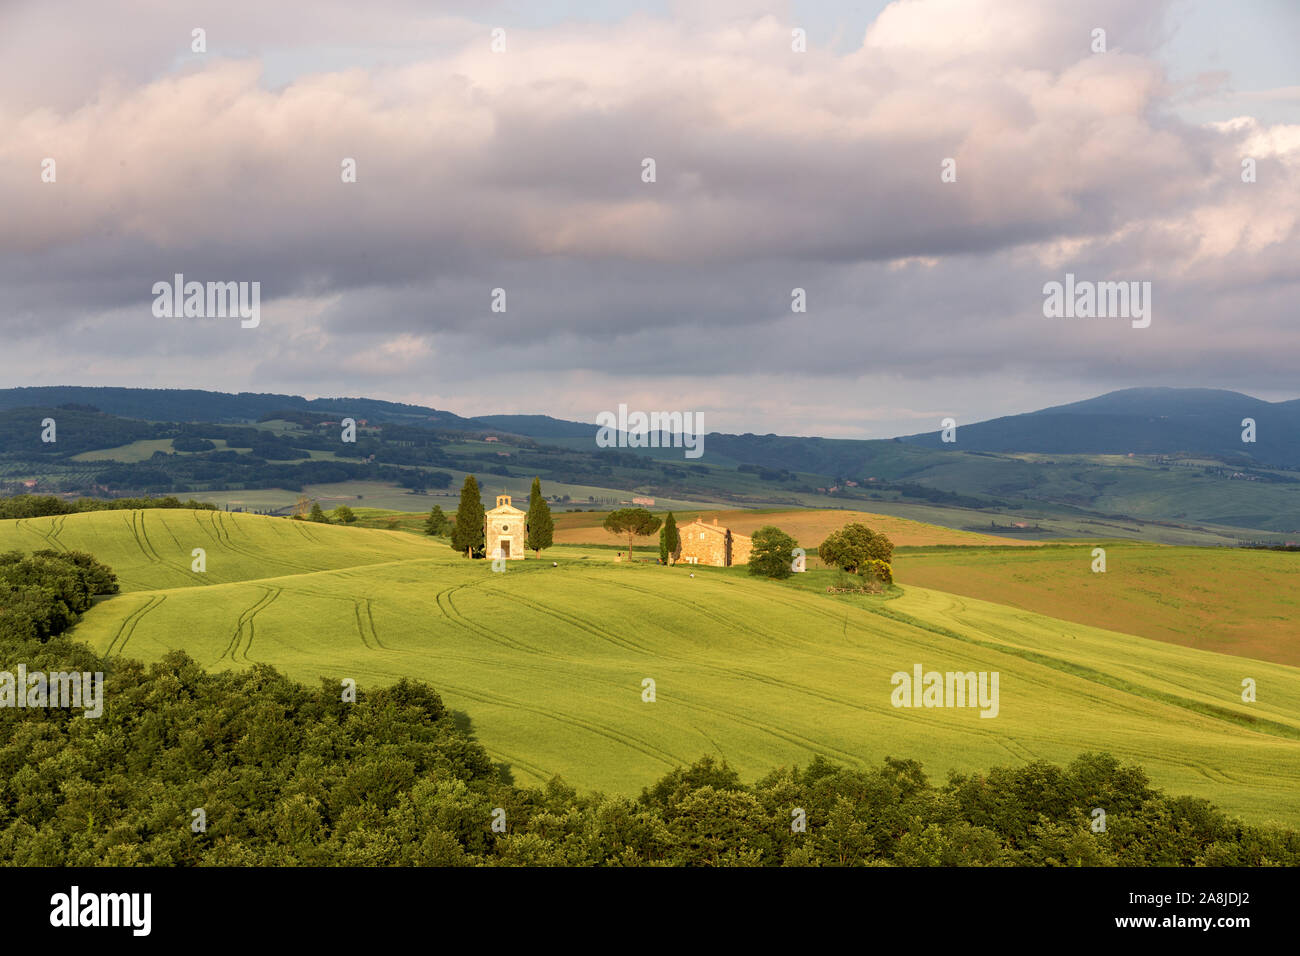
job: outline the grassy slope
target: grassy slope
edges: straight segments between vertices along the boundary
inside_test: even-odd
[[[893,564],[900,580],[973,597],[980,597],[1043,614],[1197,648],[1300,665],[1300,639],[1294,623],[1300,616],[1300,556],[1294,553],[1175,547],[1119,541],[1100,541],[1107,551],[1107,572],[1091,572],[1093,544],[1055,545],[1037,550],[1031,555],[1007,549],[952,549],[898,553]]]
[[[189,587],[363,565],[421,557],[427,553],[424,543],[410,536],[384,530],[361,536],[341,527],[220,512],[154,509],[141,511],[112,511],[47,518],[0,521],[0,549],[70,548],[90,552],[116,570],[124,591]],[[205,549],[207,570],[203,575],[190,570],[195,547]]]
[[[105,513],[0,524],[0,548],[39,546],[48,541],[94,551],[117,568],[130,592],[104,601],[90,611],[76,634],[102,650],[148,659],[179,646],[217,669],[266,660],[302,680],[354,678],[363,686],[410,676],[430,681],[453,707],[468,712],[485,747],[529,783],[560,773],[578,786],[630,792],[704,752],[722,753],[747,777],[821,753],[850,764],[874,763],[886,754],[919,758],[933,773],[1043,757],[1064,762],[1082,749],[1107,749],[1147,765],[1158,784],[1207,797],[1249,818],[1300,821],[1300,676],[1296,668],[1176,647],[914,586],[897,600],[838,598],[726,571],[615,564],[603,552],[557,546],[547,560],[515,562],[504,575],[456,557],[445,545],[401,533],[316,526],[253,516],[215,516],[153,510],[142,513]],[[1001,716],[983,720],[974,709],[903,710],[890,707],[890,675],[917,663],[936,670],[997,670],[1001,675]],[[195,586],[188,553],[193,546],[208,547],[207,586]],[[1259,681],[1260,703],[1240,702],[1240,680],[1247,675]],[[641,681],[657,681],[658,702],[642,703]]]

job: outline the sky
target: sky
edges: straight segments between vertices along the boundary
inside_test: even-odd
[[[470,415],[528,413],[584,421],[618,408],[699,413],[705,430],[869,438],[936,430],[942,417],[971,423],[1136,386],[1226,387],[1275,401],[1300,397],[1300,5],[1288,0],[1090,0],[907,0],[859,3],[704,0],[643,3],[399,0],[47,2],[0,0],[0,385],[118,385],[388,398]],[[260,321],[156,315],[154,285],[179,273],[189,282],[260,282]],[[1072,275],[1079,283],[1132,282],[1150,290],[1150,325],[1137,328],[1127,315],[1046,317],[1044,287]]]

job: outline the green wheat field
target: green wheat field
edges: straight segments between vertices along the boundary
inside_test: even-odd
[[[810,574],[778,583],[731,570],[614,563],[610,550],[565,544],[494,573],[489,562],[461,558],[441,540],[406,533],[210,511],[150,510],[103,512],[0,522],[0,550],[53,547],[88,551],[118,572],[123,593],[99,601],[72,634],[104,653],[147,660],[181,648],[211,670],[267,663],[304,682],[355,680],[362,690],[408,677],[425,680],[470,721],[476,738],[525,785],[559,776],[581,788],[633,794],[668,770],[710,753],[725,757],[747,780],[820,754],[852,766],[876,765],[886,755],[918,759],[935,775],[1041,758],[1064,764],[1083,750],[1105,750],[1145,766],[1155,782],[1175,793],[1200,795],[1247,820],[1300,823],[1300,667],[1165,642],[998,603],[998,580],[990,578],[982,599],[910,584],[906,568],[925,564],[919,548],[897,563],[901,596],[827,595]],[[901,709],[891,706],[891,675],[918,665],[937,671],[998,671],[1001,712],[989,720],[976,708]],[[1204,551],[1216,561],[1239,560],[1242,582],[1251,581],[1251,562],[1263,561],[1276,579],[1256,599],[1261,619],[1283,621],[1300,579],[1274,555]],[[1093,589],[1086,562],[1062,562],[1059,549],[1021,549],[1005,560],[1013,573],[1069,589],[1071,574]],[[1197,573],[1188,548],[1144,549],[1144,567],[1169,559],[1166,586],[1176,590]],[[936,550],[933,574],[954,574],[955,561]],[[1257,682],[1257,703],[1240,699],[1246,677]],[[196,547],[206,552],[206,573],[190,570]],[[655,702],[643,702],[644,679],[655,681]]]

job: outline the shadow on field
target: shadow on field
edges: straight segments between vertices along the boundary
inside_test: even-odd
[[[448,713],[456,729],[465,735],[470,741],[478,742],[473,727],[473,722],[467,712],[449,708]],[[499,782],[506,785],[515,785],[515,780],[511,766],[508,762],[494,762],[493,766]]]

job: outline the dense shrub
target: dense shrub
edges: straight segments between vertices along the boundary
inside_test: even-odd
[[[818,548],[818,557],[828,565],[857,574],[873,560],[888,564],[892,561],[893,545],[888,538],[859,523],[851,523],[829,535]]]
[[[90,606],[93,596],[118,592],[117,576],[106,566],[98,563],[91,555],[74,551],[40,550],[28,556],[16,550],[0,554],[0,637],[42,642],[69,629]]]
[[[796,541],[778,528],[769,525],[758,529],[752,537],[753,546],[749,560],[748,571],[752,575],[781,579],[790,577],[792,573],[793,553]]]

